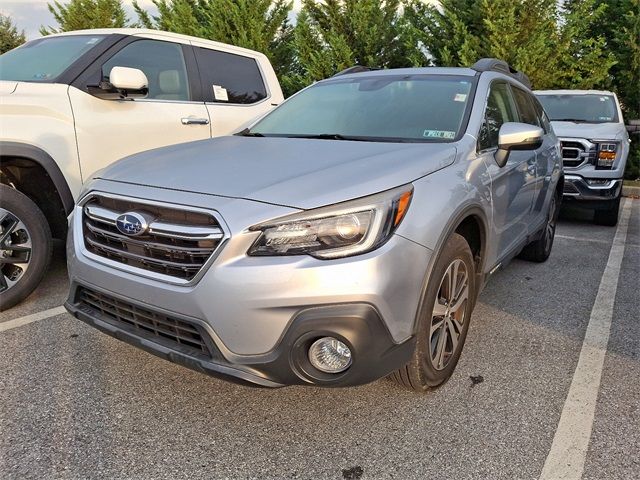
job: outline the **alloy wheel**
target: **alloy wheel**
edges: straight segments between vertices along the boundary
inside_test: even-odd
[[[29,266],[32,250],[31,236],[28,230],[22,221],[10,212],[4,209],[0,208],[0,292],[4,292],[13,287],[25,274]]]
[[[555,232],[557,219],[557,214],[556,210],[557,206],[556,196],[554,195],[551,200],[549,210],[549,214],[544,234],[545,236],[545,241],[544,245],[546,251],[550,250],[551,246],[553,242]]]
[[[429,335],[430,355],[431,364],[437,370],[443,370],[459,348],[459,339],[463,329],[469,296],[469,273],[466,265],[461,259],[455,259],[447,268],[441,280],[432,315]]]

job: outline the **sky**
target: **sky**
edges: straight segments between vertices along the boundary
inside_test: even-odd
[[[0,13],[11,17],[19,30],[24,30],[28,40],[39,37],[39,29],[42,25],[49,26],[56,26],[56,22],[47,7],[47,3],[53,3],[53,0],[2,0],[0,3]],[[153,13],[157,11],[154,6],[151,0],[138,0],[138,4]],[[136,19],[132,6],[132,0],[123,0],[126,9],[129,17],[132,21]],[[299,10],[301,1],[300,0],[294,0],[294,9]],[[58,0],[62,3],[67,3],[63,0]]]

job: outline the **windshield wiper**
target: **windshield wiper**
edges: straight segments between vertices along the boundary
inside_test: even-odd
[[[256,132],[251,132],[249,128],[245,128],[245,129],[233,135],[239,136],[254,137],[264,137],[264,135],[260,133]]]
[[[552,119],[552,121],[561,121],[577,123],[593,123],[587,120],[571,118],[555,118],[557,119]]]

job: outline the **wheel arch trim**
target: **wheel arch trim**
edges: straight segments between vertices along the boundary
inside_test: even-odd
[[[422,284],[420,298],[413,322],[412,333],[417,335],[420,314],[423,309],[430,278],[436,262],[447,240],[467,218],[475,218],[479,220],[481,242],[480,267],[476,273],[476,282],[483,282],[485,277],[483,271],[486,261],[488,240],[489,224],[484,210],[478,204],[464,206],[450,218],[438,239],[429,262]],[[482,288],[483,284],[477,284],[474,299],[474,303]]]
[[[74,199],[68,184],[63,174],[55,160],[46,152],[40,148],[29,144],[14,142],[0,141],[0,157],[15,157],[30,160],[40,165],[46,171],[58,193],[66,214],[68,215],[72,212],[74,204]]]

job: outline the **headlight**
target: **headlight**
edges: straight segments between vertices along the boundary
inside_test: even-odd
[[[598,143],[598,150],[597,167],[607,169],[611,169],[616,158],[617,152],[617,143]]]
[[[359,254],[375,249],[384,243],[396,229],[406,214],[412,195],[413,187],[409,185],[361,199],[292,215],[249,228],[253,231],[263,232],[249,249],[248,254],[254,256],[309,255],[323,259],[343,257]]]

